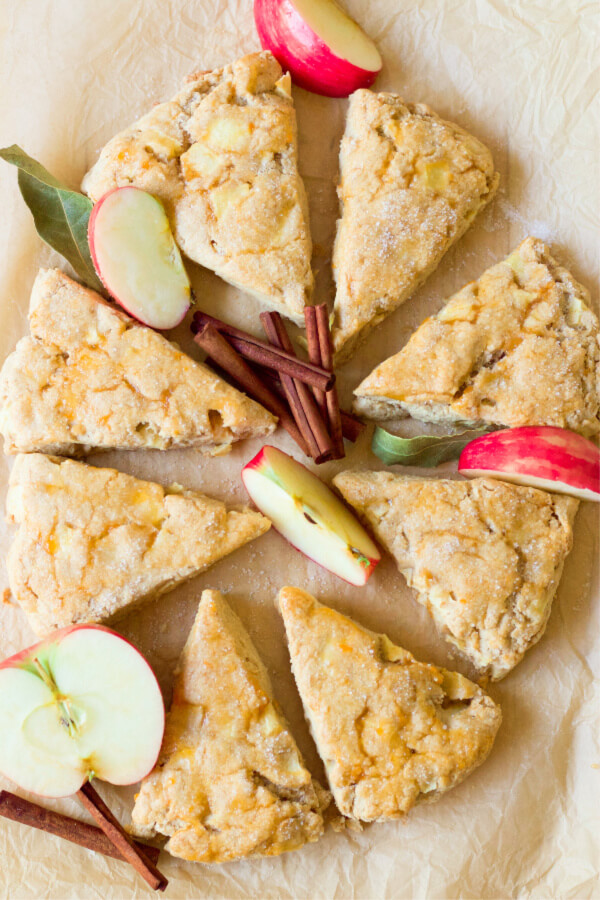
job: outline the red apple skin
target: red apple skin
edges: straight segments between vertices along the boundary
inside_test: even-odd
[[[69,634],[76,630],[89,629],[101,630],[112,634],[124,640],[120,635],[110,629],[100,625],[89,623],[80,625],[72,625],[55,631],[40,641],[18,652],[12,656],[0,662],[0,669],[20,666],[21,667],[27,666],[28,662],[36,656],[41,648],[50,644],[59,643]]]
[[[156,683],[157,689],[161,694],[160,686],[150,665],[137,648],[131,642],[115,631],[99,624],[89,623],[85,624],[68,626],[52,633],[38,642],[24,649],[0,662],[0,669],[9,668],[27,668],[33,658],[39,653],[41,648],[52,644],[59,643],[71,633],[84,630],[96,630],[106,632],[123,641],[135,650],[144,660]],[[148,771],[152,770],[156,764],[160,751],[159,747],[156,758]],[[163,706],[163,733],[165,715]]]
[[[242,471],[242,481],[244,469],[260,469],[269,465],[266,451],[270,449],[276,449],[269,445],[265,445],[254,458],[245,465]],[[274,522],[272,524],[273,530],[280,534],[283,539],[299,553],[309,559],[317,565],[322,566],[322,564],[290,542],[277,528]],[[364,581],[365,585],[375,568],[381,560],[381,557],[374,559],[367,557],[369,560],[369,566],[364,568],[365,577]],[[304,469],[312,476],[317,477],[306,466],[294,459],[295,463]],[[337,573],[333,573],[342,580],[349,584],[356,585]],[[334,496],[343,503],[343,500],[336,495]]]
[[[497,475],[501,480],[503,475],[520,477],[525,484],[528,478],[539,479],[556,483],[556,491],[582,496],[583,491],[586,499],[600,499],[600,450],[589,440],[573,432],[556,427],[544,426],[536,427],[532,426],[501,430],[476,438],[463,449],[459,460],[458,471],[466,475]],[[550,485],[547,490],[554,490]]]
[[[87,236],[93,263],[97,275],[101,281],[108,293],[111,294],[110,290],[105,282],[101,273],[95,247],[95,225],[98,215],[101,210],[105,200],[117,191],[123,189],[119,187],[115,187],[102,196],[99,201],[95,203],[92,209],[88,223]],[[136,190],[138,189],[132,186],[131,189]]]
[[[271,51],[283,68],[289,70],[295,84],[311,92],[330,97],[346,97],[359,88],[366,88],[372,85],[380,71],[367,70],[335,55],[305,21],[290,0],[254,0],[254,19],[262,47]]]

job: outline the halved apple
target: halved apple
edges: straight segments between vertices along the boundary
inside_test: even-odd
[[[24,789],[47,797],[60,797],[74,793],[92,776],[119,785],[135,783],[147,774],[156,762],[162,741],[165,717],[162,695],[152,669],[137,649],[115,632],[98,625],[82,625],[65,628],[0,663],[0,719],[2,726],[0,745],[0,771]]]
[[[472,476],[486,475],[510,482],[539,488],[552,492],[568,494],[584,499],[600,501],[600,450],[590,441],[578,434],[561,428],[545,426],[535,427],[531,426],[496,431],[475,439],[464,448],[459,459],[458,469],[463,475]]]
[[[259,510],[271,520],[275,529],[297,549],[314,561],[353,585],[364,585],[380,559],[378,548],[354,516],[323,482],[297,461],[280,450],[267,445],[242,470],[242,479],[247,491]]]
[[[345,97],[354,91],[371,85],[382,67],[382,59],[374,43],[350,17],[332,0],[254,0],[255,23],[262,46],[271,51],[283,67],[289,70],[295,83],[311,92],[334,97]]]
[[[88,226],[88,238],[92,257],[97,273],[111,296],[129,313],[144,324],[160,330],[173,328],[183,320],[191,302],[190,283],[164,209],[160,201],[151,195],[133,186],[125,186],[114,189],[103,196],[93,207]]]

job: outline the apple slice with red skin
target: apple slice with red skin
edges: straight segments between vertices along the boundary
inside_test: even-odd
[[[335,97],[345,97],[357,89],[370,87],[382,67],[381,57],[374,43],[350,17],[332,0],[254,0],[254,14],[256,26],[262,46],[272,52],[284,69],[289,70],[295,84],[315,93]]]
[[[155,764],[162,743],[165,715],[161,691],[151,667],[135,647],[115,632],[99,625],[76,625],[57,631],[38,643],[0,663],[0,719],[2,723],[2,737],[0,741],[0,771],[24,789],[48,797],[60,797],[75,793],[89,778],[94,777],[119,785],[135,783],[147,774]]]
[[[350,583],[359,586],[364,585],[380,560],[379,550],[360,523],[335,494],[319,478],[290,456],[274,447],[267,445],[242,469],[242,480],[251,498],[261,512],[271,520],[275,529],[297,549],[312,560]]]
[[[464,448],[459,459],[458,471],[467,476],[489,476],[514,483],[538,488],[552,492],[572,495],[581,499],[600,501],[600,450],[589,440],[573,432],[556,427],[544,426],[536,427],[532,426],[501,430],[476,438]]]
[[[88,225],[88,240],[94,265],[99,276],[110,295],[132,316],[150,327],[161,330],[173,328],[183,320],[191,304],[190,283],[161,201],[132,185],[112,189],[93,206]]]

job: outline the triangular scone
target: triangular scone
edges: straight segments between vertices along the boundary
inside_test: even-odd
[[[166,849],[174,856],[210,864],[253,855],[274,856],[317,840],[323,832],[322,812],[330,798],[305,767],[294,739],[273,698],[268,674],[242,624],[218,591],[206,590],[202,595],[197,615],[181,657],[161,752],[155,770],[143,780],[131,817],[137,834],[170,836]]]
[[[355,410],[372,418],[388,418],[405,415],[426,421],[476,424],[489,423],[508,426],[553,425],[589,435],[600,431],[600,356],[598,319],[589,307],[589,292],[553,260],[548,248],[540,239],[528,238],[506,259],[484,272],[478,281],[470,283],[451,298],[438,314],[425,320],[401,351],[380,364],[356,389]]]
[[[427,105],[406,104],[397,95],[359,90],[352,95],[340,155],[340,185],[338,189],[341,213],[333,254],[333,264],[337,289],[334,309],[333,340],[337,360],[343,362],[373,326],[403,303],[436,268],[445,252],[465,232],[481,208],[488,203],[496,191],[498,179],[489,150],[466,131],[440,118]]]
[[[317,748],[324,763],[332,793],[342,815],[367,822],[400,817],[418,802],[435,800],[465,777],[488,756],[501,721],[501,710],[482,689],[458,673],[419,662],[407,651],[394,645],[385,635],[374,634],[295,587],[283,587],[278,600],[285,625],[294,675]]]
[[[271,53],[263,52],[247,56],[221,69],[190,75],[180,92],[170,101],[158,105],[148,114],[111,140],[103,149],[97,162],[83,180],[83,190],[95,201],[114,187],[132,184],[163,200],[179,247],[189,257],[298,323],[303,324],[303,308],[312,291],[311,250],[306,194],[297,167],[297,127],[289,74],[285,75]]]
[[[152,329],[142,326],[95,293],[77,283],[58,270],[40,270],[32,290],[29,316],[31,336],[21,339],[0,372],[0,431],[5,437],[5,453],[38,451],[63,455],[81,455],[91,449],[159,449],[194,446],[211,455],[227,452],[234,441],[253,436],[265,436],[275,431],[276,419],[263,407],[235,389],[202,364],[197,363]]]
[[[418,592],[417,599],[428,609],[445,639],[456,646],[480,672],[498,680],[505,676],[543,635],[565,560],[572,547],[572,524],[579,502],[573,498],[484,478],[465,480],[435,479],[395,475],[386,472],[348,471],[334,477],[334,484],[396,561],[409,585]]]
[[[116,617],[186,581],[269,529],[270,520],[249,509],[228,510],[224,503],[178,485],[167,488],[111,469],[39,454],[18,455],[11,472],[7,502],[8,519],[20,527],[8,554],[7,564],[10,589],[39,635],[75,623],[104,621]]]

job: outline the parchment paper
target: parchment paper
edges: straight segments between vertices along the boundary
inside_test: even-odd
[[[213,867],[181,862],[163,853],[160,864],[170,880],[167,898],[396,898],[597,897],[600,823],[597,672],[600,642],[597,558],[597,506],[582,504],[575,526],[575,547],[568,560],[545,637],[507,679],[489,690],[502,705],[504,721],[489,761],[437,804],[415,809],[404,822],[369,826],[361,833],[328,831],[319,843],[275,859],[258,859]],[[346,404],[358,380],[404,343],[412,330],[450,294],[507,253],[528,233],[549,241],[559,257],[597,297],[598,108],[594,32],[598,27],[597,5],[582,0],[345,0],[345,5],[376,39],[386,64],[376,86],[428,104],[490,144],[502,178],[500,194],[414,298],[375,333],[340,378]],[[9,0],[2,5],[0,145],[16,142],[75,188],[105,141],[154,103],[169,97],[189,70],[211,68],[258,48],[249,0]],[[439,637],[388,557],[364,589],[352,588],[297,554],[272,532],[118,625],[149,657],[169,698],[172,672],[204,586],[222,589],[242,618],[273,676],[274,688],[314,774],[323,776],[290,674],[282,626],[272,602],[281,585],[298,584],[411,650],[419,658],[470,672]],[[0,819],[0,892],[4,898],[138,898],[151,893],[127,865],[107,860],[52,837]],[[331,299],[329,259],[337,209],[335,190],[338,148],[347,103],[295,90],[300,132],[300,166],[310,198],[319,299]],[[63,264],[37,237],[11,167],[0,165],[0,359],[25,332],[29,292],[39,265]],[[91,461],[166,483],[175,480],[237,503],[245,498],[238,472],[260,445],[246,441],[225,458],[207,460],[195,451],[106,454]],[[200,307],[258,332],[254,302],[207,272],[190,265]],[[0,659],[31,643],[34,636],[18,608],[0,607]],[[102,789],[124,822],[128,820],[133,790]],[[370,451],[370,428],[346,462],[382,468]],[[48,804],[83,817],[75,801]],[[4,558],[10,537],[2,524],[0,554]],[[195,355],[185,327],[175,336]],[[11,461],[1,458],[2,494]],[[319,471],[328,478],[343,466],[329,463]],[[274,442],[295,453],[285,433]],[[8,585],[5,568],[0,561],[0,591]]]

